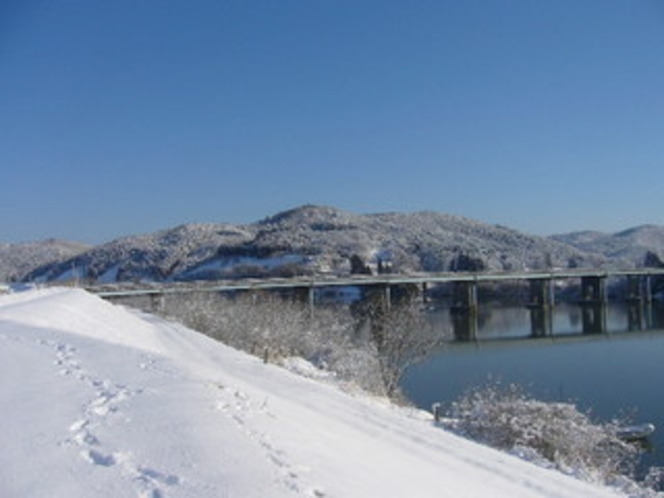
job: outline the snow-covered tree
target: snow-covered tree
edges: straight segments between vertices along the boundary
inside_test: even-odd
[[[577,475],[591,481],[607,483],[633,473],[639,449],[633,444],[627,442],[618,437],[618,422],[596,423],[587,415],[581,412],[571,403],[538,401],[525,394],[518,386],[493,384],[489,386],[471,390],[452,405],[447,415],[453,422],[454,430],[469,438],[500,449],[527,455],[531,459],[543,459],[553,466],[565,472]]]
[[[336,375],[339,380],[354,384],[367,391],[384,394],[380,365],[376,355],[376,349],[370,340],[357,334],[355,325],[348,306],[317,306],[314,310],[303,300],[292,297],[284,297],[268,292],[249,292],[230,297],[209,293],[195,293],[179,297],[167,303],[165,313],[191,327],[236,348],[244,350],[272,362],[279,362],[291,356],[301,357],[319,368]]]
[[[400,388],[401,380],[407,368],[422,360],[434,349],[440,347],[449,336],[449,331],[436,331],[421,308],[420,301],[416,299],[417,289],[410,286],[394,286],[388,295],[382,289],[367,293],[364,300],[355,306],[356,320],[363,321],[370,331],[370,347],[374,348],[376,357],[380,366],[383,383],[386,395],[397,400],[401,397]]]

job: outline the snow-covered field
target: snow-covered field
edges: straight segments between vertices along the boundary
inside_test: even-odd
[[[234,350],[176,324],[115,306],[80,290],[54,289],[16,293],[0,297],[0,421],[3,431],[0,453],[0,494],[3,498],[148,497],[430,497],[615,497],[617,492],[579,481],[456,437],[434,426],[428,414],[361,395],[345,393],[332,384],[303,377]]]

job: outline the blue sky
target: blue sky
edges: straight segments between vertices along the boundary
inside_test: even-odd
[[[584,229],[614,231],[645,223],[664,223],[664,2],[656,0],[424,0],[420,1],[226,0],[6,0],[0,3],[0,156],[3,189],[0,198],[0,242],[15,242],[53,237],[98,243],[123,235],[148,232],[189,222],[249,222],[304,203],[331,205],[357,213],[429,210],[457,214],[542,235]]]

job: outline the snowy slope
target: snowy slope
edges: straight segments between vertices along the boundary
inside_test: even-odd
[[[226,347],[182,327],[112,305],[79,290],[50,289],[0,297],[0,395],[3,444],[0,453],[0,497],[42,497],[376,497],[609,497],[615,493],[541,468],[459,438],[433,426],[427,413],[392,406],[382,401],[344,393],[335,386],[304,378]]]

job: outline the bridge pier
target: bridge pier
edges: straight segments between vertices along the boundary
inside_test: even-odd
[[[454,336],[457,341],[464,342],[474,341],[477,340],[478,330],[479,326],[478,313],[477,309],[464,309],[456,307],[450,310]]]
[[[461,308],[472,309],[477,309],[478,305],[477,283],[474,281],[458,281],[454,283],[453,298],[453,306]]]
[[[152,313],[159,313],[164,311],[165,307],[165,295],[162,293],[155,294],[150,294],[150,305]]]
[[[553,335],[553,311],[551,307],[545,306],[533,307],[530,310],[531,332],[531,337],[547,337]]]
[[[297,287],[293,289],[293,294],[298,301],[305,304],[308,308],[310,317],[313,317],[315,309],[315,288],[312,286],[305,286],[301,287]]]
[[[382,287],[383,305],[386,311],[390,311],[392,304],[392,294],[391,285],[387,284],[383,286]]]
[[[607,305],[606,276],[586,276],[581,278],[581,297],[582,325],[584,334],[599,334],[607,332]]]
[[[478,304],[477,283],[474,281],[458,281],[454,283],[453,298],[453,304],[451,310],[451,315],[455,338],[460,341],[469,341],[476,340],[479,326],[478,323]]]
[[[596,304],[594,303],[581,303],[582,319],[582,328],[584,334],[601,334],[607,332],[607,308],[605,303]]]
[[[581,302],[589,304],[605,304],[607,300],[606,283],[606,276],[586,276],[581,278]]]
[[[553,285],[553,279],[549,278],[539,278],[530,280],[530,306],[541,306],[552,307],[555,303],[555,299]]]
[[[530,301],[528,306],[530,310],[531,332],[532,337],[544,337],[552,335],[553,331],[553,311],[555,300],[553,285],[553,279],[549,278],[543,278],[530,280]]]
[[[646,330],[652,327],[652,292],[651,279],[649,275],[627,275],[626,295],[625,298],[627,305],[628,327],[628,331]]]
[[[422,300],[425,305],[429,302],[429,297],[428,293],[429,289],[427,282],[423,282],[421,285],[421,290]]]
[[[628,331],[637,331],[652,329],[652,307],[650,303],[645,303],[641,301],[627,301],[627,308]]]
[[[626,300],[631,301],[650,302],[652,299],[651,277],[647,275],[627,275],[627,291]]]

